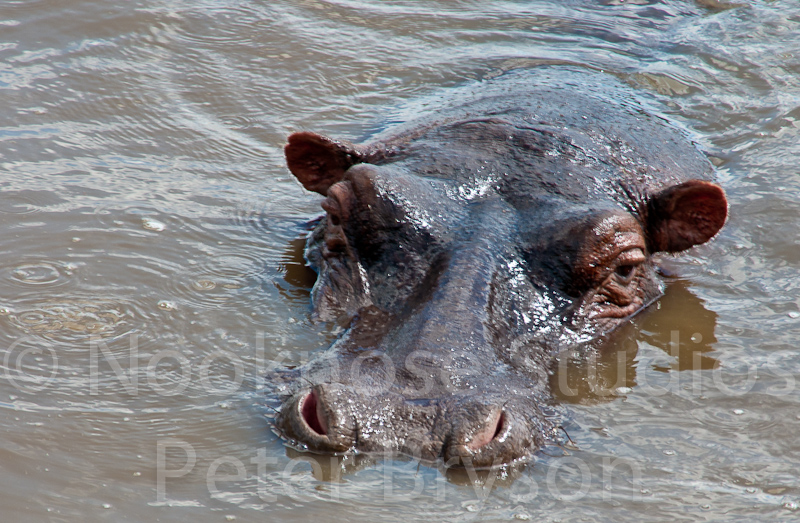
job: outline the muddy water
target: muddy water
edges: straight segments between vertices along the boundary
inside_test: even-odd
[[[791,0],[765,2],[531,1],[472,2],[317,0],[225,1],[3,0],[0,4],[0,429],[0,513],[3,521],[305,521],[309,520],[396,521],[793,521],[800,516],[800,292],[796,281],[800,262],[800,176],[800,6]],[[686,129],[714,159],[731,201],[731,221],[717,241],[664,264],[672,274],[665,297],[616,337],[609,351],[592,355],[564,355],[554,380],[566,409],[565,429],[575,444],[538,455],[534,463],[480,476],[449,474],[409,461],[311,461],[286,449],[271,431],[261,375],[273,364],[298,364],[335,338],[337,326],[310,323],[309,290],[314,278],[302,265],[301,248],[308,221],[319,215],[319,199],[304,192],[282,166],[281,147],[289,131],[307,128],[355,141],[404,118],[404,104],[447,88],[522,67],[557,62],[605,70],[633,86],[640,98]]]

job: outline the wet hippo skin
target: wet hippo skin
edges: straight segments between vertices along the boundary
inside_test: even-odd
[[[276,373],[270,381],[280,384],[281,407],[275,420],[279,432],[295,446],[318,452],[391,452],[457,465],[484,467],[523,460],[557,437],[548,372],[559,350],[601,344],[604,336],[658,298],[663,290],[651,257],[657,252],[676,253],[710,240],[726,222],[727,204],[723,190],[712,181],[713,167],[686,137],[634,103],[631,92],[606,74],[552,67],[509,73],[471,87],[453,90],[453,98],[428,114],[359,146],[305,131],[290,135],[285,150],[288,167],[307,190],[322,194],[325,217],[307,238],[306,259],[319,274],[312,293],[314,317],[349,325],[333,345],[301,368]]]

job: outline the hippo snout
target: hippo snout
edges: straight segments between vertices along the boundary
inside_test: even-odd
[[[525,398],[516,401],[508,398],[471,396],[431,399],[421,398],[411,399],[395,394],[372,394],[341,384],[324,383],[298,391],[283,406],[278,424],[285,436],[311,451],[326,453],[361,452],[368,453],[397,453],[426,461],[442,460],[446,467],[490,468],[525,458],[533,448],[540,448],[545,442],[539,435],[547,431],[542,422],[543,416],[534,404],[523,405]]]

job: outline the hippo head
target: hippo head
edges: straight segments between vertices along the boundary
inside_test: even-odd
[[[590,148],[614,156],[593,138],[582,144],[575,138],[506,118],[449,123],[368,146],[351,145],[304,131],[290,136],[286,151],[289,168],[306,188],[324,196],[325,217],[308,238],[306,258],[319,274],[312,293],[315,317],[350,326],[332,347],[304,366],[284,375],[284,402],[277,417],[277,428],[297,446],[317,452],[397,452],[428,460],[487,467],[524,458],[557,436],[547,376],[556,352],[601,338],[656,299],[662,291],[651,256],[656,252],[676,253],[711,239],[723,225],[728,211],[723,189],[706,179],[711,167],[699,154],[682,163],[698,171],[696,179],[651,158],[658,172],[639,172],[607,157],[589,157]],[[457,144],[469,135],[469,148]],[[548,149],[557,162],[548,165]]]

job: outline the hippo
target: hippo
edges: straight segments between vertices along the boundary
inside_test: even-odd
[[[312,290],[313,318],[346,327],[332,345],[298,368],[282,370],[271,377],[280,405],[273,423],[290,446],[315,453],[403,455],[448,466],[487,468],[528,460],[544,446],[560,440],[559,411],[549,380],[559,351],[601,349],[612,331],[660,297],[664,287],[657,270],[656,253],[677,253],[711,240],[725,223],[729,209],[723,189],[713,181],[713,166],[684,133],[636,102],[635,91],[610,75],[568,67],[551,66],[511,72],[451,91],[451,100],[442,96],[409,122],[393,127],[361,145],[304,131],[289,135],[285,151],[288,168],[306,190],[321,194],[325,214],[307,238],[305,258],[318,275]]]

